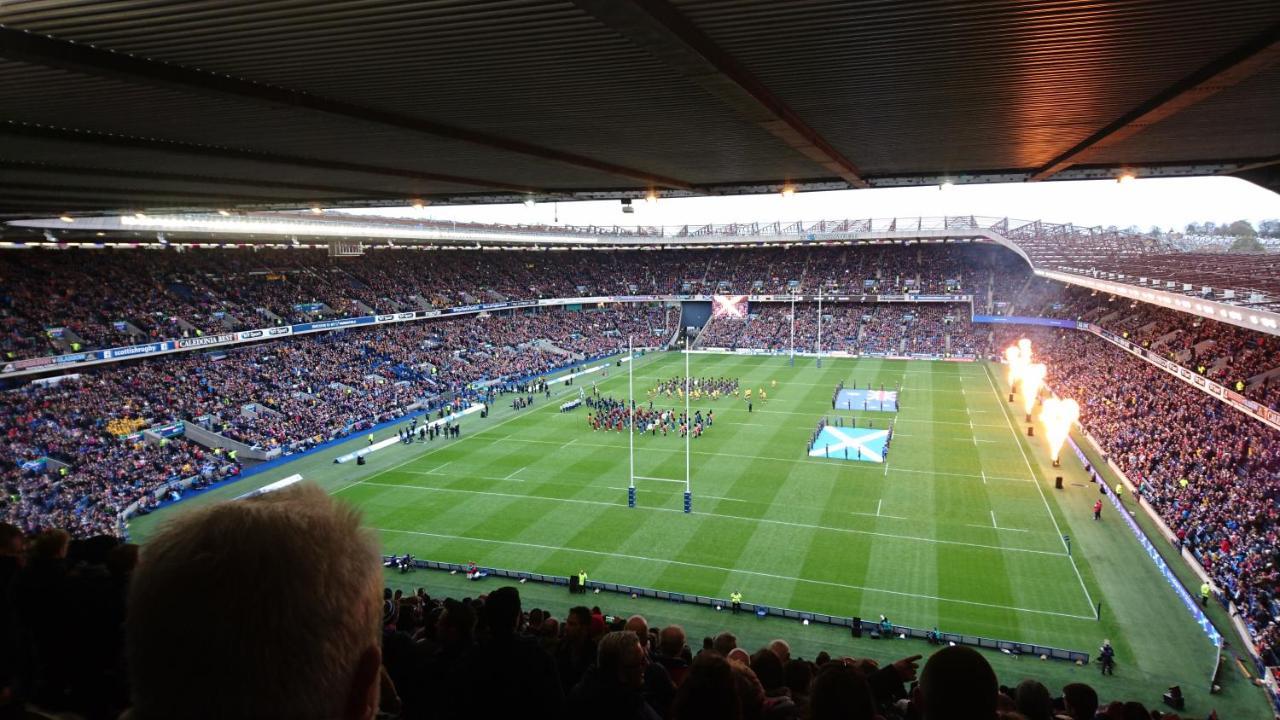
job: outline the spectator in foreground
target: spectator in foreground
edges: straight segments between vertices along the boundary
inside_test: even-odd
[[[599,642],[597,662],[569,695],[568,715],[572,717],[657,720],[661,717],[646,701],[642,692],[645,681],[645,670],[648,664],[645,652],[634,632],[625,630],[607,633]]]
[[[302,484],[247,500],[205,506],[175,519],[144,547],[129,595],[126,649],[132,684],[132,720],[183,718],[340,718],[344,720],[371,720],[379,710],[381,577],[378,544],[360,527],[358,512],[333,500],[314,484]],[[181,642],[173,633],[182,628]]]
[[[996,715],[997,696],[999,685],[993,670],[984,657],[974,649],[963,646],[952,646],[940,650],[929,658],[921,673],[915,699],[920,709],[920,716],[925,720],[992,720]]]
[[[1017,687],[1015,697],[1017,711],[1028,720],[1052,720],[1053,712],[1053,703],[1048,689],[1041,683],[1032,679],[1025,679]]]
[[[682,684],[689,671],[690,665],[689,651],[686,645],[686,635],[684,629],[678,625],[670,625],[661,630],[658,646],[658,651],[655,660],[665,667],[674,685],[678,687]]]
[[[548,717],[559,714],[562,704],[561,686],[554,661],[533,638],[518,634],[522,611],[519,593],[515,587],[505,586],[487,595],[481,614],[488,632],[485,640],[481,642],[468,663],[467,672],[473,697],[484,697],[486,710],[496,717],[526,715]],[[512,667],[518,667],[520,672],[511,672]]]
[[[680,687],[672,707],[672,717],[676,720],[738,720],[742,715],[733,675],[729,662],[723,656],[713,652],[699,653],[690,667],[685,681]]]
[[[1093,720],[1099,706],[1099,699],[1096,691],[1088,685],[1081,683],[1071,683],[1063,687],[1063,698],[1067,715],[1073,720]]]
[[[815,677],[812,684],[808,718],[812,720],[872,720],[875,716],[875,702],[865,676],[850,664],[837,662],[826,664]]]

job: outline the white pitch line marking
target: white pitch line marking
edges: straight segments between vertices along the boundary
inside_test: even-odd
[[[821,465],[829,468],[838,467],[843,470],[874,470],[869,464],[856,464],[852,465],[834,464],[820,460],[809,460],[801,458],[789,458],[731,453],[700,451],[693,451],[693,454],[720,457],[730,457],[747,460],[760,460]],[[919,470],[899,468],[896,472],[935,476],[954,477],[980,479],[978,475],[930,470]],[[513,442],[556,445],[559,441],[553,441],[529,438],[510,437],[503,439]],[[581,446],[625,450],[627,446],[623,444],[585,443]],[[1035,482],[1026,478],[991,476],[990,479],[1013,482]],[[683,447],[654,448],[650,446],[649,451],[683,452]]]
[[[398,469],[416,462],[439,451],[455,447],[459,444],[466,442],[492,431],[526,415],[515,414],[496,423],[482,428],[461,438],[455,442],[444,444],[421,454],[417,455],[370,476],[375,477],[387,472]],[[366,480],[358,480],[334,491],[336,493],[364,483]],[[554,406],[552,403],[536,407],[530,414],[537,413]],[[560,396],[569,390],[561,388],[553,396]]]
[[[993,528],[996,530],[1003,532],[1020,532],[1025,533],[1030,531],[1026,529],[1010,528],[1000,527],[1002,528]],[[985,529],[993,529],[992,527],[984,524],[966,524],[970,527]]]
[[[525,466],[520,466],[522,467],[518,468],[505,477],[504,480],[509,481],[514,481],[523,482],[523,480],[515,480],[515,476],[525,469]]]
[[[1046,510],[1049,514],[1056,533],[1060,538],[1063,548],[1067,551],[1068,557],[1089,605],[1097,617],[1094,603],[1077,565],[1071,555],[1059,525],[1048,503],[1040,482],[1035,481],[1035,472],[1023,446],[1021,438],[1013,423],[1007,409],[1001,404],[1002,410],[1009,430],[1023,458],[1029,474],[1041,497]],[[984,365],[989,385],[998,402],[1001,396],[991,377],[990,368]]]
[[[427,472],[435,473],[454,462],[451,460],[440,465]]]
[[[560,449],[564,449],[577,442],[578,438],[575,437],[567,442],[560,446]]]
[[[812,584],[941,602],[969,605],[1018,612],[1056,616],[1084,620],[1094,620],[1094,616],[1087,616],[1043,610],[1039,610],[927,595],[827,581],[703,564],[603,551],[561,547],[516,541],[509,541],[417,531],[381,528],[371,528],[376,531],[433,537],[449,540],[459,540],[525,547],[553,551],[560,551],[683,566],[729,573]]]
[[[986,485],[987,481],[984,470],[980,470],[981,477],[984,485]]]
[[[992,521],[992,527],[995,529],[999,529],[994,511],[995,510],[990,510],[991,517]]]
[[[1065,558],[1066,553],[1024,548],[1015,548],[932,538],[835,527],[762,518],[757,518],[695,511],[691,514],[706,517],[783,526],[848,534],[862,535],[943,545],[949,545],[1007,552],[1016,552]],[[537,495],[504,493],[500,492],[392,483],[364,482],[369,486],[406,489],[433,492],[443,492],[526,500],[537,500],[549,502],[620,508],[626,509],[627,505],[623,503],[597,501],[573,498],[546,497]],[[644,506],[636,509],[654,512],[684,513],[682,509]]]

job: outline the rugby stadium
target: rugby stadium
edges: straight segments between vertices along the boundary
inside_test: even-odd
[[[0,718],[439,718],[472,717],[743,718],[1272,718],[1280,705],[1280,224],[1274,198],[1280,149],[1280,8],[1268,2],[782,2],[711,0],[168,3],[35,1],[0,3],[0,75],[9,91],[0,118],[0,480]],[[1130,186],[1213,177],[1227,193],[1262,192],[1272,216],[1180,230],[1096,225],[1087,206],[1040,219],[975,214],[861,215],[841,211],[900,188]],[[715,216],[716,199],[785,201],[830,196],[826,219]],[[707,214],[705,223],[647,222],[674,203]],[[620,222],[560,221],[603,206]],[[1224,197],[1198,199],[1210,216]]]

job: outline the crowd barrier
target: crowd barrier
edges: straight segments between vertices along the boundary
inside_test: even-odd
[[[1089,653],[1030,643],[988,638],[980,636],[946,632],[939,632],[939,641],[999,651],[1013,655],[1026,655],[1083,664],[1091,662]],[[880,631],[880,623],[847,616],[836,616],[744,602],[740,604],[742,611],[763,617],[772,617],[847,628],[856,635]],[[710,608],[725,609],[731,605],[727,599],[700,595],[665,591],[642,587],[587,579],[586,589],[623,595],[699,605]],[[569,577],[486,567],[482,567],[486,577],[475,582],[484,584],[488,578],[505,578],[521,582],[533,582],[570,587]],[[413,559],[413,568],[462,573],[466,573],[468,565]],[[892,624],[893,636],[927,640],[933,630]],[[389,566],[398,556],[383,556],[383,564]]]

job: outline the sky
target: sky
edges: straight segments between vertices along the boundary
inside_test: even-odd
[[[431,206],[418,210],[409,207],[360,211],[364,214],[373,214],[509,224],[630,225],[698,225],[715,223],[792,221],[956,215],[976,215],[1092,225],[1183,230],[1188,223],[1211,221],[1221,224],[1244,218],[1256,225],[1263,219],[1280,218],[1280,195],[1234,177],[1139,179],[1124,184],[1113,181],[1073,181],[955,186],[942,191],[938,186],[803,193],[789,197],[762,195],[661,199],[653,204],[633,200],[634,214],[624,214],[618,201],[539,203],[535,205]]]

